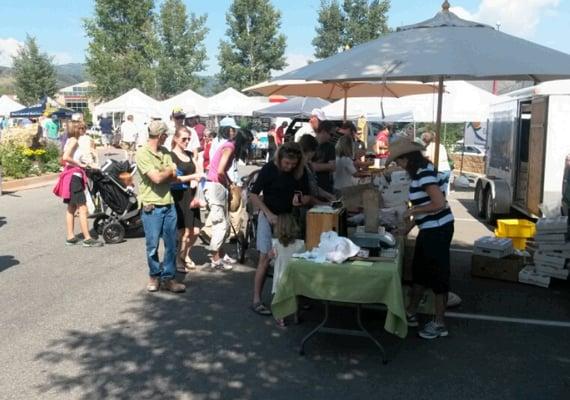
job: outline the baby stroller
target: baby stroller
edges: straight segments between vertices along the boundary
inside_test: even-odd
[[[87,171],[89,191],[96,207],[96,211],[89,217],[94,219],[93,224],[93,230],[104,239],[106,243],[113,244],[121,242],[127,231],[134,231],[142,227],[142,223],[137,198],[132,185],[124,182],[126,176],[131,178],[136,172],[136,165],[125,161],[118,161],[110,159],[99,170],[93,169]]]

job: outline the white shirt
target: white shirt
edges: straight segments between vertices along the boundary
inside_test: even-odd
[[[446,150],[444,146],[441,143],[439,146],[439,155],[438,166],[437,168],[439,172],[446,172],[450,171],[450,167]],[[435,142],[431,142],[427,147],[425,153],[426,157],[432,162],[434,161],[435,153]]]
[[[137,141],[138,133],[138,128],[134,122],[127,120],[121,124],[120,129],[121,134],[122,138],[122,141],[130,143],[136,142]]]
[[[227,139],[222,138],[218,136],[217,136],[212,140],[209,152],[209,160],[212,160],[216,151],[218,147],[227,141]]]
[[[199,138],[197,133],[195,129],[191,127],[187,127],[190,133],[190,139],[187,145],[186,150],[191,152],[195,155],[197,154],[197,150],[201,147]]]
[[[334,173],[334,189],[341,189],[355,185],[355,180],[353,176],[357,171],[353,161],[350,157],[336,157],[336,167]]]

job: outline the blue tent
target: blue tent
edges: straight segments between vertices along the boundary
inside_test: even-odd
[[[14,111],[10,113],[10,117],[15,118],[35,118],[41,116],[45,110],[47,102],[46,97],[38,103],[20,110]]]
[[[258,117],[274,117],[297,118],[309,118],[311,115],[311,111],[316,108],[323,108],[331,103],[320,98],[308,97],[295,97],[284,102],[261,109],[253,112],[253,116]]]

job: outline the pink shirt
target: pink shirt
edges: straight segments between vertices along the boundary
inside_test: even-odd
[[[210,161],[208,174],[207,179],[212,182],[219,182],[218,169],[222,155],[225,149],[231,149],[232,153],[227,163],[225,168],[225,172],[227,172],[231,166],[233,161],[235,147],[234,142],[230,141],[226,141],[216,149],[216,151]]]

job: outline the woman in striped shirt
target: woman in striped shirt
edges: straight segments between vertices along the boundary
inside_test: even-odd
[[[406,217],[411,217],[420,230],[416,240],[413,264],[413,287],[407,312],[408,326],[418,326],[418,320],[416,314],[420,300],[426,288],[432,289],[435,294],[435,319],[427,323],[419,333],[420,338],[431,339],[447,336],[448,332],[444,322],[444,316],[449,289],[450,271],[450,246],[454,230],[454,218],[445,198],[445,181],[443,176],[438,174],[432,163],[422,155],[423,148],[421,144],[406,139],[402,139],[390,144],[390,154],[387,161],[387,165],[392,161],[407,171],[411,178],[409,198],[412,206],[407,212]]]

